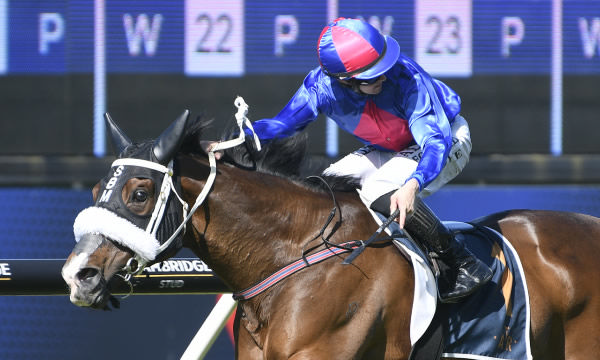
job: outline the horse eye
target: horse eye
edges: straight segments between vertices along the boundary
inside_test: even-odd
[[[137,202],[144,202],[146,201],[148,197],[148,193],[144,190],[137,190],[133,193],[132,200],[133,200]]]

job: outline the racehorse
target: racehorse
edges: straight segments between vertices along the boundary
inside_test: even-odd
[[[199,140],[207,124],[202,120],[191,121],[187,111],[155,140],[135,144],[107,117],[109,128],[119,156],[107,176],[94,187],[95,213],[75,221],[77,244],[63,267],[63,276],[70,288],[70,300],[77,305],[106,310],[111,296],[107,283],[114,275],[129,276],[142,270],[143,266],[172,257],[182,247],[187,247],[212,268],[234,293],[240,294],[291,263],[303,265],[303,269],[251,296],[239,298],[235,326],[236,359],[408,359],[412,348],[409,333],[415,283],[412,265],[402,253],[385,241],[370,246],[349,266],[342,263],[354,241],[369,238],[378,227],[355,191],[346,191],[357,185],[348,179],[328,179],[331,189],[312,177],[309,182],[298,176],[300,150],[292,144],[300,141],[276,141],[270,146],[257,152],[248,141],[227,151],[215,168],[212,157],[199,146]],[[487,216],[472,223],[494,229],[508,239],[520,255],[528,285],[531,308],[531,352],[534,359],[557,360],[586,360],[596,358],[600,352],[600,219],[583,214],[549,211],[513,210]],[[309,264],[308,255],[324,250],[337,254],[316,264]],[[110,212],[106,227],[93,228],[101,222],[105,212]],[[210,184],[211,173],[216,174],[214,184]],[[180,225],[187,216],[185,229]],[[168,199],[161,199],[166,190]]]

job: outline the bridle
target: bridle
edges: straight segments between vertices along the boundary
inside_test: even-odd
[[[235,115],[239,131],[239,137],[216,144],[208,153],[210,172],[203,188],[190,209],[187,204],[177,192],[173,182],[173,160],[166,166],[146,160],[131,158],[116,159],[111,166],[134,166],[146,168],[160,172],[164,174],[160,192],[152,213],[151,219],[146,228],[145,232],[155,238],[159,226],[165,214],[165,210],[171,191],[177,198],[183,207],[183,218],[181,223],[165,242],[158,247],[154,258],[158,257],[170,246],[180,233],[185,232],[186,225],[200,205],[204,202],[214,183],[216,175],[216,163],[215,152],[237,146],[245,142],[245,133],[243,128],[245,124],[251,132],[258,151],[261,149],[260,141],[254,130],[250,121],[247,117],[248,107],[243,98],[238,96],[233,103],[238,109]],[[129,284],[131,277],[141,273],[149,262],[153,260],[141,255],[134,251],[134,255],[127,263],[121,271],[125,275],[119,275]]]

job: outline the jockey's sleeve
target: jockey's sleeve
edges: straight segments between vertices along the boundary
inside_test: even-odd
[[[269,118],[261,119],[253,123],[254,129],[261,142],[268,142],[269,140],[291,136],[304,129],[308,124],[317,119],[319,113],[317,101],[316,87],[312,86],[311,75],[309,74],[301,86],[283,109],[274,118]]]
[[[441,116],[435,113],[431,99],[421,78],[420,74],[416,74],[415,90],[410,96],[414,109],[410,117],[409,124],[412,134],[417,144],[423,149],[423,153],[415,171],[407,180],[414,178],[419,182],[420,190],[427,186],[438,176],[445,165],[447,157],[452,145],[452,136],[450,123],[446,116]]]

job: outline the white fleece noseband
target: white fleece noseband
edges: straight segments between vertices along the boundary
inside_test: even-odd
[[[138,227],[126,219],[117,215],[111,211],[100,207],[91,206],[85,209],[79,213],[75,220],[73,227],[76,242],[79,242],[83,235],[93,233],[99,233],[128,248],[137,254],[148,262],[154,260],[158,252],[160,245],[156,238],[151,234]]]

